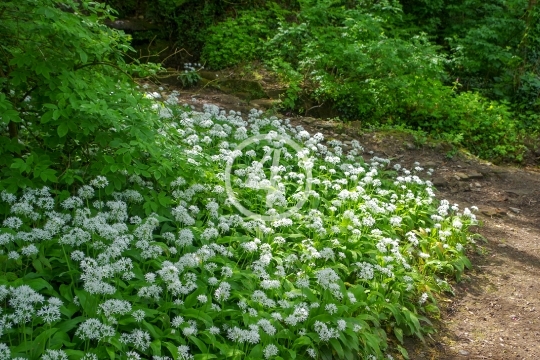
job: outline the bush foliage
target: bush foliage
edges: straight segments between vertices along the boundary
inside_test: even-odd
[[[343,119],[359,119],[372,124],[399,124],[426,131],[445,139],[452,139],[455,145],[464,146],[477,155],[490,159],[522,161],[528,150],[524,145],[525,133],[535,138],[540,125],[536,114],[540,92],[538,62],[537,7],[526,8],[527,1],[517,1],[504,5],[497,1],[484,3],[479,10],[471,10],[477,2],[443,6],[441,2],[430,3],[404,2],[403,6],[397,1],[351,3],[337,0],[311,1],[298,1],[298,8],[293,12],[274,6],[265,14],[264,31],[259,32],[254,24],[262,24],[260,17],[264,12],[258,9],[243,12],[238,18],[230,18],[210,28],[203,54],[210,67],[219,68],[236,64],[257,57],[283,77],[289,88],[283,102],[285,107],[307,113],[311,108],[323,105],[333,107]],[[471,15],[457,24],[447,21],[470,11]],[[427,21],[436,12],[440,17]]]
[[[109,174],[111,181],[110,192],[125,183],[125,176],[120,174],[121,170],[155,179],[171,174],[172,168],[177,165],[163,160],[167,153],[175,149],[160,146],[156,111],[151,109],[151,99],[145,99],[142,93],[136,90],[132,76],[142,76],[158,69],[155,65],[126,64],[125,57],[131,50],[128,36],[105,26],[101,21],[111,18],[111,9],[96,2],[84,1],[27,0],[1,2],[0,7],[0,43],[3,55],[0,59],[0,116],[1,121],[0,144],[0,174],[2,186],[11,190],[48,183],[56,183],[64,186],[82,182],[87,178],[101,174]]]

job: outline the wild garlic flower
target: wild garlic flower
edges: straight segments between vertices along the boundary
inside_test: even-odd
[[[277,347],[273,344],[268,344],[263,350],[263,354],[265,358],[265,359],[269,359],[274,356],[277,356],[279,353],[279,351]]]
[[[0,343],[0,360],[10,360],[11,358],[11,351],[9,347],[4,343]]]
[[[134,329],[131,333],[122,333],[120,338],[120,342],[126,344],[130,344],[141,351],[145,351],[149,347],[151,342],[151,338],[150,334],[146,331],[138,329]]]
[[[102,176],[97,176],[94,180],[90,181],[90,185],[96,188],[101,189],[105,188],[108,184],[109,186],[109,182],[106,177]]]
[[[3,226],[6,227],[14,229],[16,229],[20,228],[21,225],[22,227],[23,222],[20,218],[16,217],[7,217],[3,222]]]
[[[115,332],[114,328],[108,325],[102,323],[97,319],[86,319],[82,324],[80,324],[75,334],[83,340],[94,340],[99,342],[104,338],[114,336]]]
[[[60,350],[53,350],[47,349],[43,355],[41,356],[41,360],[68,360],[68,356],[67,355],[64,351]]]
[[[325,310],[331,315],[335,314],[336,313],[338,309],[336,305],[332,303],[328,303],[330,304],[325,305]]]
[[[193,355],[190,354],[190,350],[188,346],[186,345],[181,345],[177,348],[180,359],[185,360],[190,360],[194,358]]]

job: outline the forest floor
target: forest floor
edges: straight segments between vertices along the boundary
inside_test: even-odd
[[[438,198],[459,204],[461,208],[476,205],[479,209],[478,219],[482,225],[471,230],[481,235],[486,241],[478,239],[478,250],[469,254],[473,267],[465,273],[460,282],[453,285],[455,295],[446,294],[439,302],[441,309],[440,317],[434,320],[436,332],[426,337],[425,342],[411,338],[407,339],[405,345],[411,359],[432,359],[436,360],[467,359],[540,359],[540,170],[531,168],[518,168],[514,166],[497,166],[460,152],[448,156],[448,148],[441,144],[431,144],[417,145],[412,135],[395,131],[366,131],[354,122],[350,125],[307,117],[289,117],[293,125],[301,125],[311,133],[322,132],[326,139],[337,139],[347,143],[356,138],[365,149],[365,159],[374,156],[385,157],[408,168],[413,168],[416,161],[426,168],[435,169],[432,180],[438,190]],[[226,110],[237,110],[246,115],[251,108],[264,109],[269,102],[249,102],[209,87],[194,91],[180,90],[180,104],[189,104],[200,110],[205,103],[214,104]]]

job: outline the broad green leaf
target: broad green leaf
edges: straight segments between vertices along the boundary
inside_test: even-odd
[[[51,328],[53,329],[48,329],[44,331],[36,337],[32,343],[31,352],[31,357],[36,357],[44,353],[48,340],[53,336],[53,334],[57,332],[59,330],[56,328]]]
[[[67,135],[69,128],[68,130],[68,125],[65,123],[63,123],[58,126],[57,131],[59,137],[63,137]]]
[[[123,159],[124,164],[129,165],[131,163],[132,159],[131,155],[128,153],[126,153],[124,154],[122,159]]]

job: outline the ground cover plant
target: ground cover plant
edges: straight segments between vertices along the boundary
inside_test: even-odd
[[[436,300],[438,292],[451,290],[447,280],[460,275],[469,263],[464,252],[472,240],[466,229],[477,221],[471,211],[436,199],[433,186],[421,176],[432,171],[418,166],[410,171],[379,157],[364,162],[361,145],[354,141],[347,151],[338,140],[324,141],[322,134],[311,134],[278,118],[266,118],[254,110],[246,117],[210,106],[200,113],[177,106],[174,93],[164,102],[157,102],[153,110],[161,115],[160,137],[174,141],[187,159],[183,173],[169,184],[150,183],[137,175],[126,175],[128,185],[114,192],[105,176],[98,176],[84,185],[62,192],[47,188],[28,188],[16,195],[3,190],[1,196],[4,213],[0,235],[0,359],[207,359],[216,358],[381,359],[388,355],[387,333],[401,341],[406,334],[420,336],[429,330],[429,317],[437,314]],[[301,199],[307,200],[302,208],[289,216],[266,221],[240,214],[225,190],[227,164],[232,167],[231,183],[237,200],[256,213],[275,216]],[[264,170],[272,149],[281,149],[280,163]],[[235,148],[248,137],[263,134],[267,137],[241,150]],[[160,205],[148,206],[147,194],[160,190]],[[283,137],[301,144],[300,156],[284,144]],[[308,168],[312,174],[311,182],[305,175]]]

